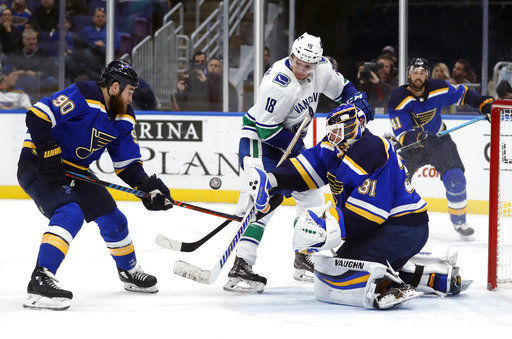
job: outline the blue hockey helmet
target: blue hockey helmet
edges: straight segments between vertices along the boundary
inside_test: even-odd
[[[408,63],[408,74],[412,71],[410,70],[419,69],[423,69],[427,72],[427,76],[429,76],[430,72],[430,68],[429,64],[427,60],[423,58],[411,58]]]
[[[127,85],[131,85],[138,88],[139,82],[137,74],[131,65],[123,61],[118,60],[114,60],[102,69],[99,80],[99,84],[104,86],[109,87],[115,82],[120,83],[121,93]]]
[[[361,122],[360,117],[365,115],[362,111],[352,104],[342,104],[329,113],[326,122],[327,137],[330,143],[334,146],[346,141],[349,145],[361,137],[362,133],[364,130],[364,123]]]

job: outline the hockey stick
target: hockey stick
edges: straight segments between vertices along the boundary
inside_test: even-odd
[[[171,239],[161,234],[158,234],[155,240],[158,245],[166,249],[184,252],[190,252],[194,251],[229,224],[231,220],[226,220],[212,231],[203,237],[193,242],[184,242]],[[298,139],[302,130],[311,120],[315,112],[309,106],[309,113],[299,127],[287,148],[280,159],[276,167],[280,165],[287,158]],[[270,210],[266,214],[258,213],[256,219],[257,220],[261,219],[264,216],[272,211],[280,205],[283,200],[283,196],[279,195],[271,198],[269,202],[270,206]]]
[[[100,180],[89,176],[74,172],[70,171],[66,171],[65,175],[68,177],[90,183],[110,188],[132,194],[142,198],[146,197],[150,194],[139,190],[126,187]],[[194,205],[180,201],[174,200],[174,205],[185,208],[227,219],[231,221],[240,221],[243,219],[238,216],[212,210]]]
[[[450,129],[448,129],[436,134],[437,137],[441,137],[452,132],[469,125],[479,121],[485,119],[485,116],[481,115],[481,116],[475,118],[471,120],[454,127]],[[412,148],[418,147],[421,143],[421,141],[417,141],[417,142],[412,143],[402,147],[396,150],[400,152],[408,150]]]
[[[173,273],[191,280],[205,284],[212,284],[216,280],[230,255],[233,251],[250,223],[255,219],[256,211],[256,207],[254,202],[251,197],[250,208],[248,208],[234,237],[214,267],[209,270],[205,270],[180,260],[175,262]]]
[[[297,131],[292,139],[285,152],[278,163],[276,167],[277,167],[282,164],[283,161],[286,160],[297,141],[300,136],[302,130],[312,119],[314,115],[314,113],[313,109],[309,106],[309,112],[297,130]]]
[[[216,234],[226,227],[232,220],[226,220],[206,235],[199,239],[193,242],[184,242],[176,240],[171,239],[159,233],[156,238],[156,242],[160,247],[171,250],[183,252],[193,252]],[[274,210],[282,203],[283,199],[283,195],[275,195],[270,198],[269,205],[270,203],[270,210],[266,213],[257,212],[256,216],[256,221],[262,218]]]

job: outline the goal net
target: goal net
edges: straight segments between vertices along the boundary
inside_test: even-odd
[[[495,289],[498,283],[512,282],[512,100],[497,100],[493,102],[491,122],[490,163],[490,185],[489,208],[489,244],[488,289]]]

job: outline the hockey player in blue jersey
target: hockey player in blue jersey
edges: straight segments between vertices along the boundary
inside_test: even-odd
[[[354,267],[367,265],[378,269],[382,274],[379,278],[389,277],[398,286],[385,292],[385,279],[374,281],[378,289],[372,306],[379,308],[389,308],[417,295],[412,287],[407,285],[393,274],[384,274],[389,264],[389,272],[401,270],[408,263],[415,273],[414,256],[420,252],[428,238],[428,224],[427,205],[408,181],[406,170],[390,142],[373,134],[365,128],[363,115],[354,105],[341,105],[328,116],[326,129],[329,133],[319,144],[286,161],[280,166],[267,173],[256,166],[249,166],[249,186],[255,198],[257,210],[265,211],[268,207],[268,198],[273,190],[288,190],[305,191],[329,185],[335,204],[333,208],[329,203],[323,206],[309,209],[299,218],[295,227],[293,246],[295,250],[309,253],[337,248],[335,257],[352,260],[348,265]],[[317,281],[321,281],[320,288],[321,299],[348,304],[346,290],[361,288],[370,288],[368,278],[371,274],[362,275],[361,270],[348,270],[335,280],[324,264],[326,259],[322,259],[320,269],[315,263],[315,294],[317,287]],[[460,292],[460,288],[447,284],[459,280],[457,276],[452,278],[453,266],[445,263],[439,267],[429,266],[421,273],[411,274],[410,269],[402,274],[405,282],[414,282],[414,288],[432,274],[444,275],[444,280],[435,284],[436,291],[447,294]],[[334,290],[341,300],[329,300]],[[361,299],[369,291],[361,291]]]
[[[463,84],[455,87],[443,80],[435,79],[428,79],[429,71],[428,63],[425,59],[414,58],[409,61],[408,75],[409,83],[397,88],[392,92],[388,105],[388,110],[393,132],[398,142],[402,147],[421,140],[420,146],[400,153],[409,172],[410,181],[416,170],[425,165],[430,164],[440,173],[442,181],[446,189],[450,218],[454,228],[463,240],[472,240],[474,231],[466,222],[466,208],[467,204],[466,187],[466,180],[464,174],[464,168],[456,146],[449,135],[437,138],[436,134],[446,129],[441,117],[442,108],[446,106],[468,104],[479,109],[482,114],[489,120],[493,99],[489,96],[481,96]]]
[[[138,85],[138,76],[129,64],[119,61],[113,61],[102,70],[99,81],[78,82],[51,96],[42,99],[31,107],[25,116],[28,131],[21,153],[18,165],[18,179],[21,187],[34,201],[39,209],[49,220],[49,226],[43,234],[36,265],[27,288],[29,295],[23,306],[29,308],[67,309],[73,294],[61,288],[56,284],[55,275],[66,254],[73,239],[79,231],[84,221],[95,221],[116,264],[120,280],[124,283],[124,288],[129,291],[154,293],[158,291],[155,277],[142,271],[135,255],[134,247],[129,234],[127,219],[119,209],[106,188],[79,181],[73,181],[65,177],[65,171],[70,170],[95,177],[88,169],[89,165],[100,157],[106,149],[109,153],[116,173],[125,183],[142,191],[150,193],[150,197],[141,199],[148,210],[166,210],[172,207],[173,201],[169,191],[163,182],[154,175],[148,176],[142,166],[141,155],[135,131],[135,116],[130,104],[134,90]]]

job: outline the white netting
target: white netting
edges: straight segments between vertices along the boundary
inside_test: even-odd
[[[512,282],[512,176],[512,108],[501,108],[500,137],[500,159],[499,164],[500,168],[499,172],[498,201],[497,250],[497,278],[498,282]]]

